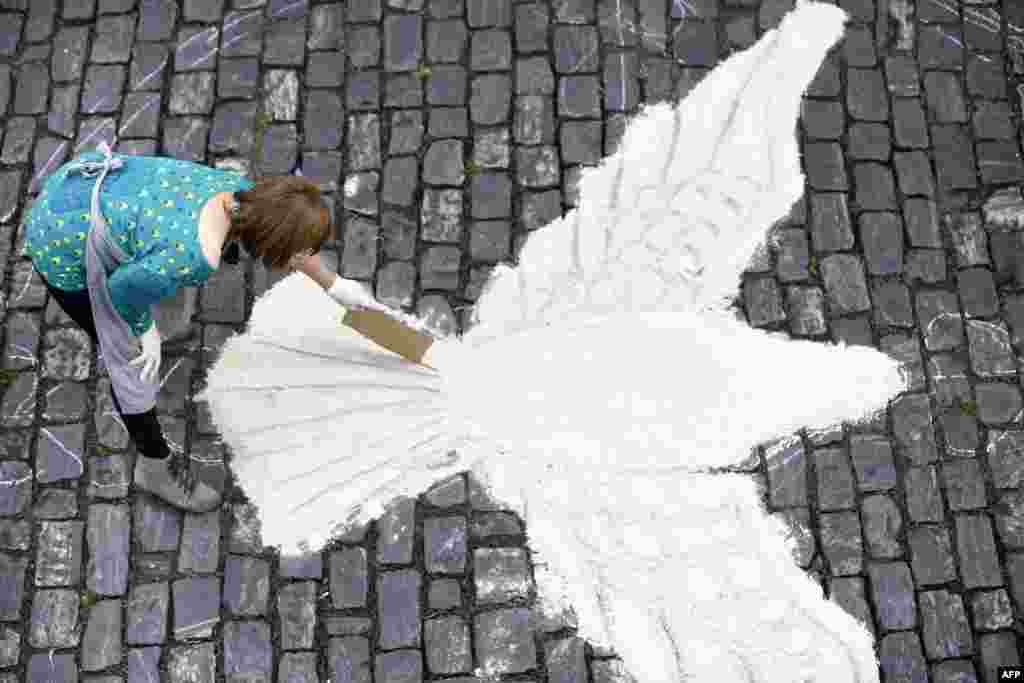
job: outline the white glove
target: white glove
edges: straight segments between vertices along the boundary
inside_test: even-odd
[[[333,284],[327,291],[328,296],[344,307],[357,310],[365,309],[376,310],[385,310],[385,306],[375,300],[368,287],[359,281],[338,277]]]
[[[141,376],[142,380],[148,383],[153,383],[157,378],[161,363],[161,338],[155,322],[140,338],[142,352],[138,357],[128,362],[132,367],[142,365]]]

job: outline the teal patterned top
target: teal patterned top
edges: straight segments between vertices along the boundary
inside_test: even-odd
[[[253,183],[237,172],[221,170],[177,159],[119,154],[125,166],[106,175],[100,197],[101,207],[111,233],[129,258],[107,278],[114,307],[137,336],[147,331],[153,323],[149,307],[184,286],[200,286],[214,271],[203,254],[198,238],[198,219],[203,206],[214,194],[251,189]],[[24,219],[26,252],[45,279],[58,290],[75,291],[86,289],[85,241],[90,225],[91,192],[96,179],[68,172],[69,161],[50,176]],[[80,155],[78,159],[101,160],[103,155],[93,152]]]

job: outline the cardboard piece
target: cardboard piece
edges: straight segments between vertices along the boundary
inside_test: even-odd
[[[415,363],[421,363],[424,356],[435,340],[431,335],[411,328],[384,312],[372,310],[347,310],[343,319],[343,323],[379,345]]]

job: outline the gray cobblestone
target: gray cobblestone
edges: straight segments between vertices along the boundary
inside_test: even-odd
[[[272,651],[269,626],[263,621],[249,621],[245,622],[228,622],[225,626],[223,634],[224,654],[224,672],[229,683],[241,683],[247,681],[269,681],[272,673]]]
[[[0,619],[7,621],[17,621],[23,618],[23,607],[26,585],[26,571],[29,562],[28,558],[18,557],[4,553],[0,553],[0,594]],[[31,533],[27,531],[26,538]]]
[[[897,683],[908,683],[927,680],[927,667],[922,650],[919,636],[914,632],[902,632],[885,635],[881,640],[879,646],[879,657],[881,668],[886,676],[885,680]]]
[[[469,626],[461,616],[449,616],[425,621],[424,633],[427,667],[431,675],[446,674],[469,673],[472,667]]]
[[[867,548],[870,555],[880,558],[893,559],[903,556],[903,550],[899,539],[903,528],[903,520],[899,509],[890,497],[882,494],[865,497],[861,504],[862,521]]]
[[[122,604],[120,600],[105,600],[97,603],[90,608],[82,643],[82,653],[81,668],[85,671],[98,671],[120,663],[122,659],[121,628],[122,620]]]
[[[860,573],[863,565],[863,550],[860,521],[856,512],[836,512],[819,514],[819,523],[822,551],[827,559],[833,576],[842,576]]]
[[[270,568],[266,560],[229,554],[225,564],[224,584],[223,591],[225,604],[234,616],[261,616],[266,613],[270,587]]]
[[[133,587],[127,602],[125,640],[128,645],[158,645],[164,643],[166,638],[170,597],[169,586],[166,582],[141,584]]]
[[[943,520],[943,506],[937,474],[933,465],[926,467],[912,467],[907,469],[904,482],[907,498],[907,509],[910,519],[915,522],[937,522]]]
[[[377,581],[377,596],[378,600],[377,617],[380,628],[380,647],[386,649],[402,647],[418,647],[421,641],[420,616],[421,611],[419,594],[422,581],[421,575],[416,570],[403,570],[391,572],[382,572]]]
[[[996,554],[991,522],[987,516],[971,515],[956,515],[955,520],[956,548],[964,587],[968,589],[988,587],[997,587],[1003,584],[1002,577]]]
[[[281,645],[284,650],[309,649],[313,647],[316,622],[316,585],[311,581],[287,584],[279,589],[277,597],[277,607]]]
[[[58,589],[54,590],[40,590],[35,593],[32,604],[28,641],[33,647],[42,649],[75,647],[79,644],[81,633],[79,618],[79,597],[75,591],[69,590]]]
[[[982,630],[996,630],[1010,627],[1013,622],[1013,611],[1009,595],[1004,589],[978,592],[971,597],[971,610],[972,618],[975,628]]]
[[[909,529],[907,537],[915,583],[918,587],[940,584],[954,580],[957,576],[952,553],[952,545],[948,531],[945,527],[934,525],[921,525]]]

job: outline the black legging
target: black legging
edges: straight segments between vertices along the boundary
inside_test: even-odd
[[[154,408],[144,413],[126,415],[122,410],[115,392],[110,388],[114,404],[131,438],[140,454],[146,457],[163,458],[170,454],[170,449],[164,437]],[[70,318],[90,336],[94,345],[98,348],[99,342],[87,289],[76,291],[63,291],[53,287],[36,271],[50,294]]]

